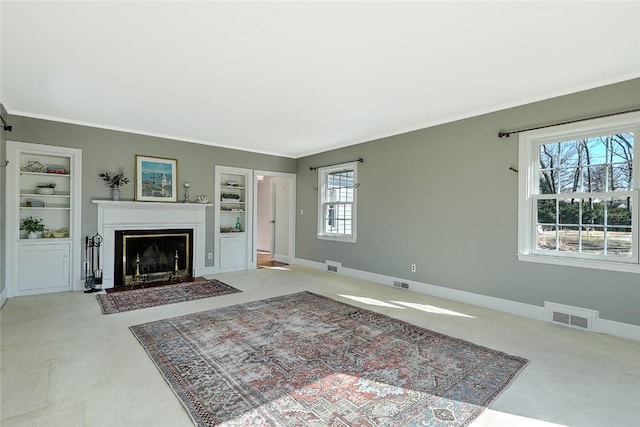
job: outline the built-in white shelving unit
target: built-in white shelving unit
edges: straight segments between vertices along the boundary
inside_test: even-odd
[[[81,246],[80,229],[81,195],[82,151],[78,149],[20,142],[7,141],[7,201],[6,236],[7,260],[6,282],[8,286],[9,297],[77,289],[82,289]],[[30,235],[21,226],[26,218],[41,220],[46,230]]]
[[[246,270],[253,259],[251,248],[253,244],[252,231],[252,181],[253,173],[251,169],[216,166],[215,171],[215,229],[214,236],[215,242],[216,266],[219,271]]]

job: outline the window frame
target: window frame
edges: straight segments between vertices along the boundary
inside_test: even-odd
[[[317,168],[318,178],[318,186],[317,239],[356,243],[357,239],[357,185],[357,161]],[[349,235],[334,233],[328,233],[324,231],[324,213],[325,205],[330,204],[335,204],[335,202],[325,200],[327,181],[327,176],[331,173],[340,172],[342,171],[352,171],[354,184],[353,191],[353,201],[350,202],[351,208],[351,234]]]
[[[519,169],[518,192],[518,259],[522,261],[635,273],[640,273],[640,242],[639,238],[640,218],[639,194],[640,176],[640,143],[638,139],[640,135],[640,113],[636,112],[556,126],[519,133]],[[612,257],[606,259],[602,256],[588,255],[570,252],[555,252],[538,249],[536,245],[537,238],[536,227],[537,208],[536,203],[538,199],[544,199],[539,192],[539,145],[559,142],[566,142],[570,140],[631,131],[634,135],[633,166],[633,186],[630,192],[626,192],[632,199],[632,257],[616,259]],[[605,193],[611,197],[622,192],[610,191]],[[568,196],[581,193],[560,193]]]

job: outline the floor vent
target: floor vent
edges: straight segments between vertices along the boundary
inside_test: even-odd
[[[337,273],[339,268],[340,266],[341,268],[341,264],[342,263],[333,261],[327,260],[325,261],[327,269],[326,267],[326,269],[328,272]]]
[[[549,302],[545,302],[545,308],[548,313],[548,318],[551,323],[557,324],[587,331],[591,331],[593,327],[593,322],[597,319],[599,315],[597,311],[563,305]]]
[[[393,281],[393,286],[396,287],[404,289],[409,289],[409,284],[404,282],[397,281]]]

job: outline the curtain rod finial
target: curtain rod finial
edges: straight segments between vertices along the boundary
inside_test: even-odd
[[[498,133],[498,137],[500,138],[507,137],[507,138],[510,137],[510,133],[509,132],[505,132],[501,131]]]

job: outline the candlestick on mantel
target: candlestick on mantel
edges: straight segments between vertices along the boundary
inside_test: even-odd
[[[189,193],[190,183],[185,181],[183,185],[185,189],[185,198],[184,203],[189,203]]]

